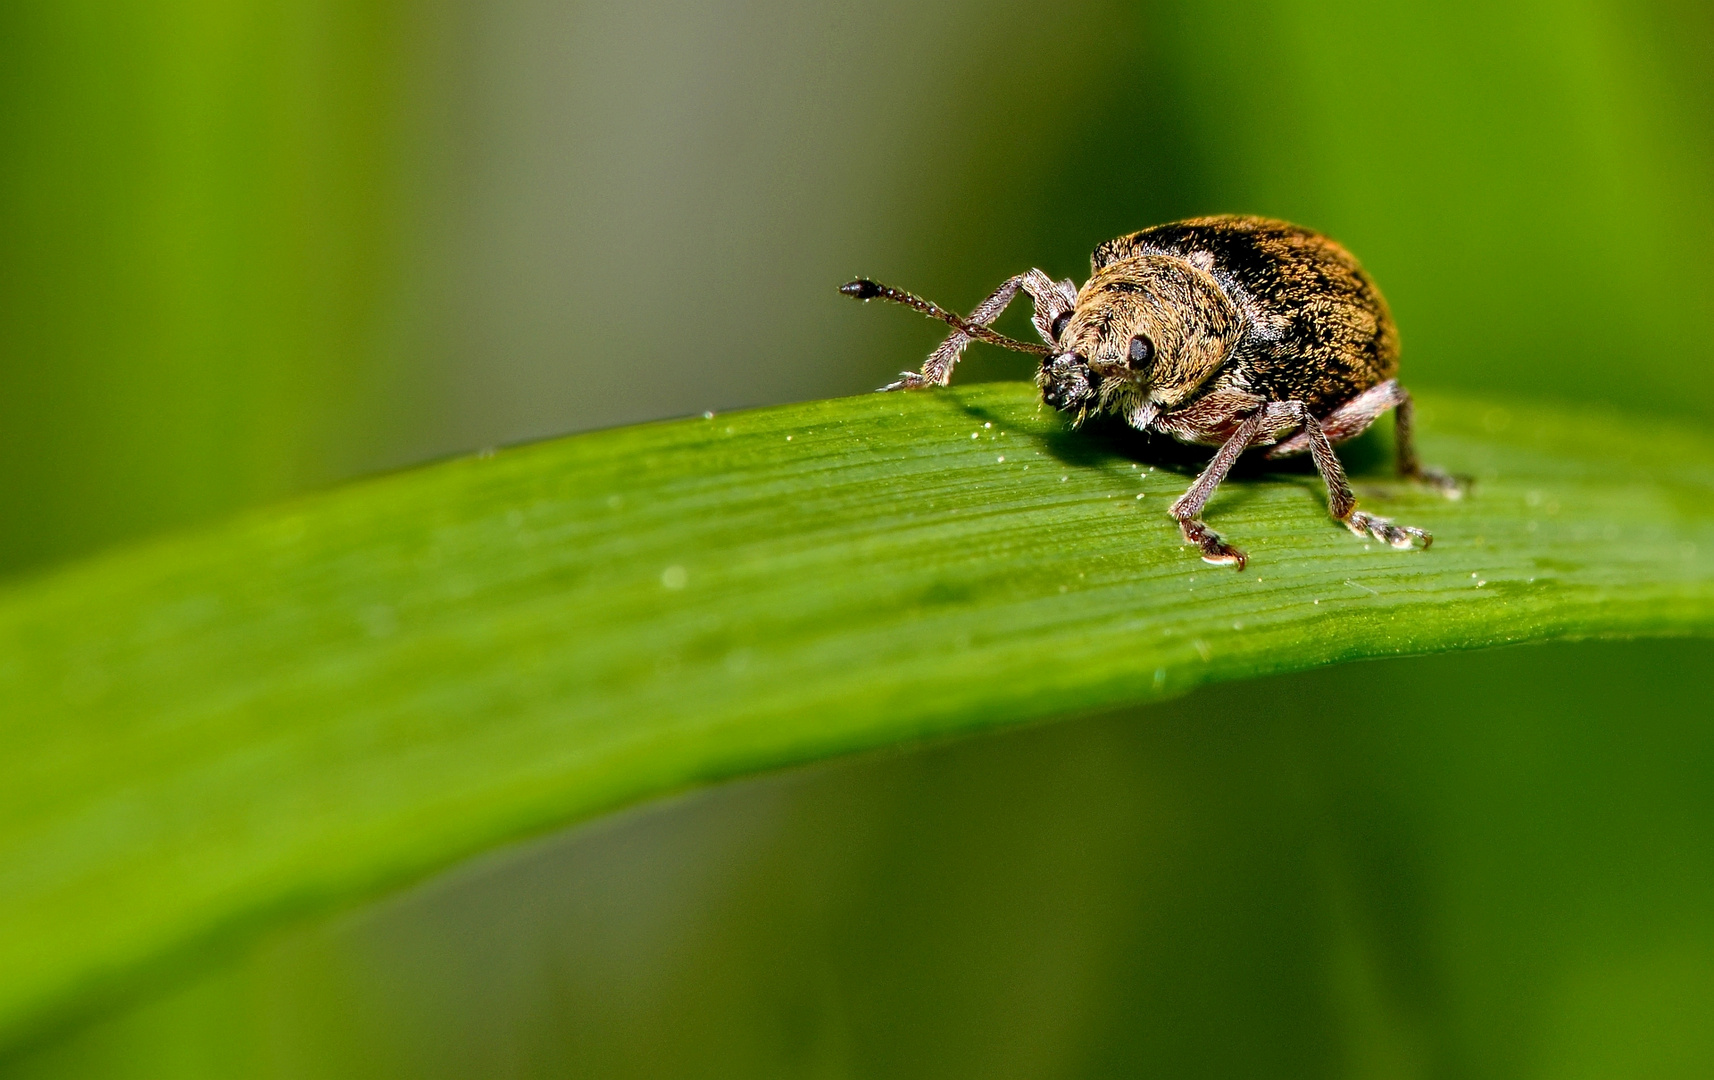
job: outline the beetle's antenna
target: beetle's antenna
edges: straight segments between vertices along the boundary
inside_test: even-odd
[[[866,279],[858,279],[841,286],[839,291],[845,295],[864,301],[875,298],[882,298],[911,308],[931,318],[943,321],[969,338],[1016,351],[1045,356],[1052,355],[1055,351],[1049,346],[1020,341],[967,321],[963,318],[913,294]]]

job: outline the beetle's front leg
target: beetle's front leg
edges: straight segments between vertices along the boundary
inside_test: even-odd
[[[1258,410],[1249,416],[1223,444],[1189,489],[1169,509],[1169,513],[1179,522],[1184,539],[1201,547],[1203,561],[1213,564],[1232,564],[1241,571],[1248,559],[1245,553],[1227,544],[1200,520],[1201,513],[1210,497],[1241,455],[1254,441],[1262,426],[1264,410]]]
[[[1075,286],[1069,281],[1055,283],[1040,269],[1011,277],[978,305],[965,321],[976,326],[988,326],[1000,316],[1021,289],[1032,299],[1034,306],[1032,322],[1044,341],[1053,345],[1052,327],[1057,317],[1072,310],[1075,305]],[[880,389],[887,391],[947,385],[954,367],[972,338],[955,330],[928,357],[920,372],[903,372],[899,380]]]
[[[1308,438],[1310,452],[1327,488],[1330,514],[1361,538],[1373,537],[1399,549],[1408,549],[1419,541],[1424,549],[1432,544],[1432,534],[1418,528],[1396,525],[1389,519],[1378,517],[1356,509],[1357,501],[1326,432],[1303,402],[1293,401],[1280,404],[1290,410]]]

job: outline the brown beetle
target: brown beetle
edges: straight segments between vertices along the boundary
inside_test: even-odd
[[[1216,216],[1157,226],[1100,245],[1092,255],[1092,275],[1081,289],[1035,269],[1007,280],[965,319],[911,294],[861,278],[840,288],[848,296],[899,302],[955,327],[918,372],[908,372],[884,391],[945,385],[968,342],[979,340],[1044,357],[1037,379],[1045,402],[1082,420],[1094,413],[1115,413],[1137,430],[1166,433],[1183,442],[1219,446],[1212,459],[1170,512],[1206,562],[1243,565],[1247,558],[1199,520],[1207,500],[1245,450],[1265,446],[1268,459],[1309,451],[1327,486],[1331,514],[1359,537],[1374,537],[1400,549],[1433,542],[1430,533],[1360,511],[1332,445],[1360,434],[1387,409],[1395,409],[1398,472],[1458,498],[1463,488],[1452,477],[1420,466],[1413,447],[1411,395],[1396,381],[1399,339],[1383,296],[1352,255],[1333,240],[1305,228],[1258,217]],[[1033,324],[1047,345],[1023,343],[987,329],[1021,289],[1034,302]]]

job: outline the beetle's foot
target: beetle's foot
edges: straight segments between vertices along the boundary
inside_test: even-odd
[[[1242,551],[1228,544],[1199,520],[1180,521],[1185,540],[1200,547],[1202,560],[1213,565],[1233,565],[1236,570],[1244,570],[1248,556]]]
[[[1454,500],[1462,499],[1468,492],[1473,482],[1473,478],[1463,475],[1451,474],[1439,469],[1431,468],[1419,468],[1413,473],[1407,474],[1407,478],[1420,485],[1437,492],[1449,499]]]
[[[1424,549],[1432,545],[1433,537],[1427,531],[1413,527],[1396,525],[1389,519],[1380,517],[1361,511],[1353,511],[1344,522],[1356,536],[1366,539],[1372,537],[1398,549],[1408,549],[1418,544]]]
[[[921,372],[906,371],[901,373],[899,380],[879,388],[876,392],[885,392],[903,390],[921,389],[936,386],[941,384],[926,377]]]

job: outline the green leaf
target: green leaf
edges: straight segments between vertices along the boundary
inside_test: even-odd
[[[1357,658],[1549,639],[1704,633],[1714,627],[1714,440],[1634,419],[1434,396],[1421,399],[1426,458],[1478,478],[1472,497],[1456,503],[1392,480],[1372,439],[1349,450],[1365,505],[1436,533],[1432,550],[1404,552],[1358,541],[1327,518],[1318,478],[1304,470],[1231,480],[1210,504],[1209,522],[1252,555],[1247,572],[1205,566],[1182,544],[1165,511],[1189,472],[1140,462],[1122,438],[1070,431],[1025,385],[994,384],[933,393],[869,396],[582,435],[388,476],[13,586],[0,607],[0,1032],[9,1047],[102,1004],[145,977],[288,916],[349,902],[507,840],[687,785],[850,751],[1157,698],[1204,683]]]

